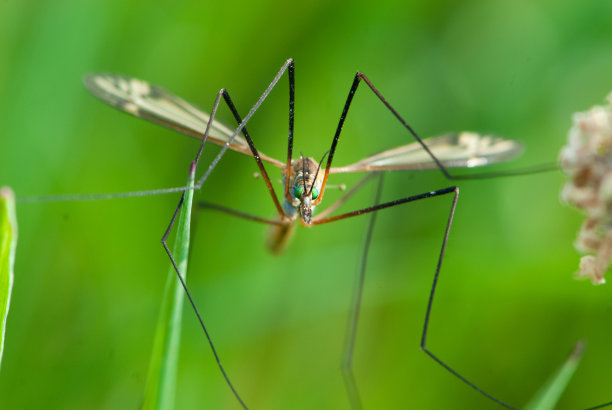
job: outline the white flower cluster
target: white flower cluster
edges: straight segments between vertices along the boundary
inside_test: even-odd
[[[570,178],[563,188],[561,196],[563,200],[585,211],[586,219],[583,223],[575,245],[578,251],[589,254],[581,258],[578,276],[590,278],[594,284],[602,284],[612,256],[612,92],[607,98],[608,106],[596,106],[585,112],[573,114],[573,125],[568,134],[568,144],[561,150],[560,163],[561,167]]]

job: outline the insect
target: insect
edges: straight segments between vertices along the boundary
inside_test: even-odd
[[[350,165],[339,167],[331,167],[341,129],[349,107],[351,96],[347,104],[330,150],[325,168],[321,170],[321,164],[313,158],[300,157],[292,160],[293,136],[292,116],[289,133],[287,163],[283,162],[259,152],[248,134],[244,129],[246,139],[240,138],[227,126],[215,120],[211,121],[210,116],[193,105],[159,87],[138,79],[113,74],[93,74],[85,77],[85,84],[90,92],[107,103],[123,111],[197,138],[203,138],[207,124],[211,123],[210,132],[205,138],[209,141],[255,158],[280,216],[279,220],[264,220],[237,213],[233,214],[280,227],[271,237],[268,246],[273,253],[280,253],[285,247],[297,220],[304,226],[317,225],[338,220],[350,215],[331,218],[325,218],[357,190],[352,191],[322,214],[313,218],[313,212],[323,198],[329,174],[346,173],[373,173],[392,170],[415,170],[458,167],[475,167],[511,159],[522,153],[522,145],[516,141],[468,132],[450,134],[421,141],[398,147],[370,156]],[[281,168],[284,189],[282,206],[278,199],[262,161]],[[225,97],[240,125],[241,120],[230,98]],[[207,205],[228,213],[232,210],[212,204]],[[294,106],[292,93],[290,105]]]
[[[362,407],[352,368],[352,361],[365,273],[365,263],[377,211],[427,198],[450,195],[452,202],[430,294],[421,341],[421,348],[445,369],[483,395],[505,407],[512,407],[482,390],[457,372],[429,350],[426,343],[431,309],[458,196],[459,189],[454,186],[382,203],[376,197],[375,205],[334,216],[328,216],[352,196],[372,175],[382,175],[383,171],[400,170],[439,169],[449,180],[493,177],[492,173],[467,176],[453,176],[446,168],[461,167],[475,167],[512,159],[523,151],[521,144],[515,141],[472,133],[461,133],[426,139],[421,139],[388,102],[363,73],[357,73],[352,84],[329,151],[321,160],[303,156],[293,159],[294,99],[294,62],[290,59],[285,63],[252,109],[242,118],[226,90],[222,89],[217,96],[210,116],[191,104],[159,87],[138,79],[112,74],[92,74],[85,78],[86,87],[97,97],[120,110],[202,140],[194,165],[199,163],[206,141],[221,145],[222,149],[196,184],[196,188],[200,188],[227,149],[254,157],[278,214],[276,219],[266,219],[212,203],[203,203],[202,207],[231,214],[246,219],[271,225],[268,246],[272,252],[279,253],[285,248],[297,222],[306,226],[320,225],[365,214],[371,214],[366,244],[362,255],[363,259],[346,336],[343,364],[343,376],[352,408]],[[361,81],[365,83],[410,134],[412,142],[368,157],[347,166],[331,167],[344,123],[354,96]],[[258,151],[245,126],[285,73],[289,80],[289,122],[287,157],[284,162],[268,156]],[[350,172],[366,173],[365,177],[325,211],[316,216],[315,210],[321,203],[325,195],[329,175]],[[238,123],[236,130],[222,124],[214,119],[222,98]],[[280,168],[283,184],[280,200],[273,186],[264,163]],[[238,401],[246,409],[245,402],[231,382],[220,362],[214,347],[208,339],[227,383]],[[535,172],[531,169],[527,172],[521,170],[510,173],[516,175]],[[201,327],[206,331],[204,323],[200,318]],[[174,258],[166,246],[169,258]],[[185,291],[190,294],[184,282]]]

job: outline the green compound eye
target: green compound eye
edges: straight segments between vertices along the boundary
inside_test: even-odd
[[[314,187],[312,189],[312,199],[316,199],[317,198],[319,194],[318,190]]]
[[[301,197],[303,193],[303,186],[299,186],[294,189],[294,197],[298,199],[301,198]]]

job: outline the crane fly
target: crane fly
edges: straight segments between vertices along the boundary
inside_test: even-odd
[[[227,91],[223,88],[218,94],[210,115],[184,100],[159,87],[142,80],[116,74],[90,74],[85,79],[85,85],[91,93],[106,103],[127,113],[202,140],[199,150],[191,166],[197,165],[207,141],[223,147],[195,186],[199,189],[227,149],[253,157],[265,182],[278,214],[276,219],[263,218],[215,204],[204,202],[200,206],[273,226],[267,246],[274,254],[283,251],[298,220],[301,225],[310,226],[328,223],[360,215],[371,214],[361,268],[354,297],[346,338],[342,369],[348,396],[353,408],[362,407],[352,369],[352,361],[368,250],[377,211],[417,200],[452,194],[452,202],[428,303],[420,347],[448,371],[477,391],[502,406],[513,408],[482,390],[442,361],[427,348],[426,341],[432,303],[458,197],[458,188],[453,186],[380,204],[380,182],[375,205],[334,216],[329,216],[374,175],[382,175],[384,171],[439,169],[448,180],[482,178],[496,176],[492,173],[467,176],[452,176],[446,168],[466,167],[472,168],[512,159],[522,152],[522,146],[519,142],[498,137],[468,132],[464,132],[423,139],[407,124],[364,74],[358,72],[354,79],[329,151],[319,161],[314,158],[301,156],[293,159],[294,89],[294,62],[290,58],[282,67],[258,101],[244,118],[240,116]],[[372,155],[347,166],[331,167],[343,125],[357,88],[363,81],[409,133],[413,142]],[[247,123],[286,72],[289,80],[289,122],[287,158],[283,162],[258,151],[246,128]],[[314,212],[324,198],[329,174],[366,173],[365,177],[326,210],[317,216]],[[162,241],[204,331],[226,382],[241,405],[247,407],[224,370],[204,324],[165,242],[174,222],[173,218]],[[273,188],[264,163],[280,168],[283,183],[282,204]],[[238,123],[236,130],[214,119],[222,98]],[[175,216],[182,205],[182,199],[175,211]],[[518,175],[526,172],[519,171],[513,174]]]
[[[210,120],[210,115],[190,103],[159,87],[142,80],[121,75],[109,74],[90,74],[85,79],[86,86],[91,93],[105,102],[125,112],[199,139],[204,139],[204,131],[210,122],[210,129],[206,140],[218,145],[226,146],[233,151],[255,157],[263,172],[264,179],[269,184],[269,178],[260,160],[275,166],[281,169],[284,191],[282,207],[269,185],[280,215],[278,222],[266,221],[286,228],[267,243],[269,248],[274,253],[282,252],[291,231],[285,227],[297,220],[304,226],[318,225],[327,221],[322,217],[313,217],[314,209],[322,201],[328,174],[349,173],[372,173],[396,170],[416,170],[463,167],[471,168],[508,160],[518,156],[522,151],[522,145],[516,141],[470,132],[453,133],[425,139],[377,153],[349,165],[338,167],[331,167],[335,145],[333,145],[325,169],[321,172],[320,162],[311,157],[301,157],[291,160],[293,136],[291,130],[289,142],[288,159],[286,163],[255,150],[251,138],[244,139],[236,135],[231,128],[216,120]],[[218,205],[208,204],[220,210],[226,210]],[[330,208],[336,209],[338,205],[334,204]],[[330,214],[327,210],[322,216]]]

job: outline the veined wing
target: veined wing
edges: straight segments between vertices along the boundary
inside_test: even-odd
[[[207,124],[210,119],[209,115],[197,107],[159,87],[138,79],[116,74],[89,74],[84,79],[85,86],[92,94],[108,104],[130,114],[196,138],[202,138]],[[208,140],[219,145],[225,145],[233,133],[232,129],[215,120],[211,124]],[[248,155],[253,155],[247,143],[243,138],[236,136],[228,147],[233,150]],[[280,167],[285,166],[282,162],[260,153],[261,159]]]
[[[521,144],[516,141],[503,139],[498,137],[467,132],[462,132],[424,139],[424,143],[445,167],[475,167],[508,160],[521,154],[523,149]],[[330,173],[359,172],[393,170],[410,170],[433,169],[438,167],[418,141],[410,144],[394,148],[368,157],[348,166],[332,168]]]

